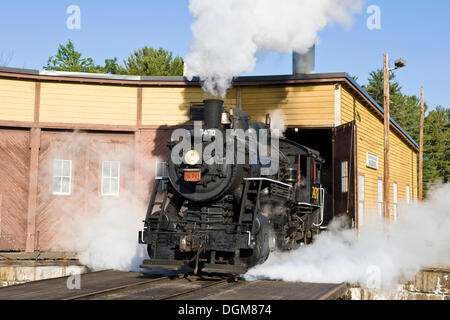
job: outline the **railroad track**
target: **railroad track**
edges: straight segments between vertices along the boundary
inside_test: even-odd
[[[98,291],[88,293],[79,295],[76,296],[63,299],[61,300],[80,300],[92,298],[99,297],[103,295],[107,295],[116,292],[120,292],[121,290],[125,290],[150,284],[167,280],[170,277],[163,277],[161,278],[153,279],[146,281],[134,284],[128,284],[117,287],[110,288]]]
[[[232,281],[234,280],[227,279],[225,280],[221,280],[214,283],[197,288],[195,288],[181,292],[170,295],[160,300],[167,300],[182,299],[185,297],[194,293],[199,293],[206,290],[211,290],[213,286],[215,290],[217,288],[218,288],[226,284],[234,282]]]
[[[288,283],[277,281],[260,280],[251,282],[247,282],[239,279],[221,275],[199,276],[188,274],[180,274],[172,276],[145,276],[140,273],[124,272],[108,270],[85,274],[80,277],[80,288],[75,290],[68,289],[69,277],[44,280],[8,287],[0,288],[0,300],[250,300],[308,300],[337,299],[343,296],[347,290],[347,286],[343,284],[320,284]]]
[[[163,277],[140,282],[139,283],[129,284],[70,297],[62,300],[98,300],[121,299],[138,299],[142,297],[150,298],[153,300],[169,300],[181,298],[188,295],[219,287],[225,284],[233,282],[230,277],[218,276],[197,276],[190,274],[180,274],[169,277]]]

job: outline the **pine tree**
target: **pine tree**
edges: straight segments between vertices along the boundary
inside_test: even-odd
[[[368,85],[364,85],[363,87],[376,102],[382,107],[384,106],[384,74],[383,70],[379,69],[370,73],[369,81]],[[390,96],[391,100],[395,105],[399,98],[400,99],[402,87],[395,80],[395,74],[391,72],[390,77]]]
[[[420,121],[420,100],[416,95],[410,96],[404,95],[401,91],[402,87],[400,85],[395,79],[395,74],[391,73],[390,76],[390,117],[397,122],[415,141],[419,141]],[[381,107],[384,107],[384,75],[383,70],[377,70],[370,73],[369,83],[364,88]]]
[[[424,195],[428,192],[431,183],[441,180],[444,183],[450,183],[450,109],[437,106],[435,110],[431,111],[425,119],[424,132]]]
[[[417,143],[420,138],[420,106],[421,102],[420,98],[415,95],[411,96],[400,94],[396,98],[396,103],[391,104],[391,116]],[[427,103],[425,104],[425,113],[428,109]]]
[[[162,48],[156,49],[147,46],[138,50],[137,50],[124,61],[124,67],[119,66],[117,70],[118,74],[136,75],[147,76],[182,76],[184,67],[182,58],[178,56],[174,58],[172,53]]]
[[[426,196],[430,186],[435,182],[440,180],[445,183],[449,183],[450,162],[450,134],[449,125],[450,109],[446,109],[438,106],[425,117],[424,140],[424,166],[423,170],[424,178],[424,196]],[[401,92],[401,87],[399,83],[395,81],[395,74],[390,74],[390,91],[391,101],[390,108],[391,116],[414,140],[418,142],[420,138],[420,98],[415,95],[411,96],[405,95]],[[384,75],[382,70],[377,70],[370,73],[369,82],[364,88],[380,106],[384,106]],[[425,102],[425,113],[429,108]]]
[[[91,57],[83,58],[81,53],[75,50],[74,44],[69,40],[67,44],[65,45],[60,44],[57,52],[56,56],[51,56],[48,61],[46,66],[44,66],[44,70],[55,71],[79,72],[98,73],[114,73],[117,69],[117,58],[105,60],[105,66],[96,65]]]

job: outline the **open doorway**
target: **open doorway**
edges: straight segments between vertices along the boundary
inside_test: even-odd
[[[324,227],[333,219],[333,146],[332,141],[333,133],[332,129],[304,129],[298,128],[296,129],[290,128],[286,131],[285,135],[287,139],[298,143],[312,149],[318,151],[325,160],[325,163],[321,171],[321,182],[326,191],[325,197],[324,220]]]
[[[293,141],[320,152],[321,156],[325,159],[325,164],[322,169],[321,176],[322,185],[326,191],[325,200],[324,227],[335,217],[340,216],[346,216],[349,226],[354,227],[358,226],[356,197],[357,193],[357,139],[356,126],[354,122],[351,122],[335,128],[321,129],[289,128],[286,132],[286,138]]]

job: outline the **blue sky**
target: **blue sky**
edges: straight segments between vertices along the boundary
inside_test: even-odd
[[[188,9],[188,0],[102,0],[40,1],[17,0],[0,2],[0,57],[11,57],[9,66],[23,68],[42,69],[50,56],[55,54],[59,43],[66,43],[69,38],[75,43],[76,49],[85,55],[93,57],[96,63],[102,64],[105,58],[118,57],[120,62],[133,51],[145,45],[166,48],[181,56],[188,52],[191,39],[190,25],[194,21]],[[344,72],[358,76],[360,84],[365,84],[370,71],[381,67],[383,53],[388,52],[392,59],[403,58],[408,61],[408,66],[395,72],[406,94],[420,94],[420,86],[425,86],[426,101],[432,106],[439,105],[450,107],[450,0],[419,1],[397,0],[366,0],[363,12],[355,17],[355,22],[350,29],[337,25],[328,27],[320,33],[320,43],[316,51],[316,72]],[[291,56],[268,52],[260,54],[258,64],[254,74],[286,74],[291,72]],[[66,27],[67,7],[74,4],[81,8],[81,30],[70,30]],[[365,8],[374,4],[381,8],[381,30],[370,30],[365,26],[369,16]]]

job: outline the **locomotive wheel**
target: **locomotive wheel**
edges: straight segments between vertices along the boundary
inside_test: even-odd
[[[168,215],[168,213],[164,214],[163,214],[161,218],[161,221],[159,221],[162,228],[170,228],[169,223],[169,219],[171,219]],[[161,211],[157,211],[153,213],[152,216],[160,218],[159,217]],[[175,224],[172,224],[172,228],[175,229]]]

